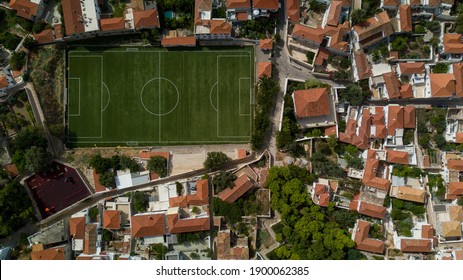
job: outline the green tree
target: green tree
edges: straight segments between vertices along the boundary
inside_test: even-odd
[[[215,191],[216,194],[220,193],[223,190],[227,188],[231,188],[234,186],[234,182],[236,179],[236,175],[230,172],[221,171],[216,175],[214,176],[212,181]]]
[[[10,65],[13,70],[17,70],[18,71],[22,69],[25,64],[26,60],[26,54],[24,51],[20,51],[18,52],[13,52],[13,53],[10,58]]]
[[[107,171],[99,175],[99,183],[104,186],[110,188],[114,188],[116,187],[115,180],[115,176],[113,171]]]
[[[352,25],[356,25],[365,22],[367,19],[367,12],[363,9],[355,9],[357,10],[353,10],[351,14]]]
[[[430,31],[434,33],[436,33],[440,32],[441,28],[441,24],[437,21],[430,21],[426,22],[426,28]]]
[[[234,203],[227,203],[216,197],[212,198],[211,208],[215,216],[224,216],[225,220],[231,224],[233,224],[240,221],[244,213],[242,208],[236,202]]]
[[[135,191],[137,192],[133,193],[132,200],[132,204],[134,208],[135,211],[139,213],[144,212],[145,212],[148,207],[149,202],[148,200],[148,196],[143,192]]]
[[[222,152],[208,152],[207,155],[207,157],[204,163],[203,164],[206,169],[210,169],[211,170],[216,169],[222,166],[228,162],[230,160],[226,154]]]
[[[399,52],[399,54],[403,55],[406,51],[408,48],[408,37],[396,37],[392,43],[391,44],[391,50]]]
[[[154,244],[150,245],[150,251],[153,252],[155,260],[164,260],[166,255],[168,251],[168,247],[161,243],[157,243],[159,244]]]
[[[347,102],[351,105],[354,106],[358,106],[365,102],[370,96],[372,92],[362,90],[362,89],[359,85],[353,84],[349,84],[345,89],[341,91],[340,96],[340,101],[343,102]]]
[[[435,134],[433,137],[433,139],[435,143],[438,148],[442,149],[447,143],[444,136],[441,134]]]
[[[28,222],[34,220],[34,211],[29,197],[24,187],[18,182],[8,182],[0,187],[0,236],[2,238],[9,235],[20,228]]]
[[[432,72],[435,73],[447,73],[449,70],[449,65],[447,63],[439,62],[438,63],[437,62],[433,68],[432,67]]]
[[[39,20],[40,21],[37,21],[33,24],[32,31],[34,34],[37,34],[41,32],[47,28],[48,24],[46,22]]]
[[[50,155],[48,153],[44,148],[35,146],[32,146],[32,147],[24,152],[24,170],[27,171],[34,173],[39,172],[45,171],[46,170],[51,159]]]
[[[29,37],[26,37],[23,43],[23,46],[28,49],[30,50],[34,45],[35,47],[36,42],[34,38],[31,36],[27,36]]]
[[[97,217],[99,213],[99,210],[97,206],[96,206],[89,208],[89,216],[91,220],[91,221],[95,222],[97,221]]]
[[[308,64],[312,64],[313,62],[313,58],[314,60],[315,53],[314,53],[310,51],[309,50],[306,54],[307,62]]]
[[[160,156],[155,156],[153,157],[152,157],[148,160],[147,165],[148,170],[156,172],[161,178],[167,176],[167,161],[164,157]]]

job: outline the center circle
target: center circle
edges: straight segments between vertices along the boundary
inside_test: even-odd
[[[162,78],[154,78],[146,82],[141,91],[141,95],[140,97],[143,108],[149,113],[153,115],[160,116],[166,115],[172,112],[177,107],[179,100],[179,92],[177,88],[173,82],[168,79]]]

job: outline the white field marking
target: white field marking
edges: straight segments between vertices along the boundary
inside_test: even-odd
[[[161,79],[160,81],[161,73],[161,55],[162,54],[158,53],[158,80],[159,78],[158,87],[158,109],[159,115],[161,112]],[[162,126],[161,120],[161,116],[158,116],[158,140],[160,143],[161,139],[161,124]],[[177,93],[178,95],[178,91],[177,89]],[[176,105],[174,108],[175,109]],[[179,96],[178,97],[179,99]]]
[[[73,139],[80,138],[78,139],[84,138],[99,139],[103,138],[103,114],[101,106],[102,106],[102,95],[103,87],[101,83],[100,85],[100,136],[84,136],[72,137],[68,137],[68,139],[75,138]],[[103,56],[101,55],[86,55],[82,56],[72,55],[72,57],[79,57],[86,58],[91,57],[96,58],[100,58],[100,74],[101,82],[103,81],[103,72],[104,64]],[[80,144],[81,141],[76,142]],[[70,64],[69,67],[70,69]]]
[[[70,114],[68,111],[68,117],[79,117],[80,115],[80,96],[81,92],[80,87],[80,78],[69,78],[68,76],[68,80],[78,80],[78,114]],[[70,111],[69,94],[70,91],[68,86],[68,110]]]
[[[214,109],[217,113],[218,111],[218,109],[213,105],[212,96],[213,89],[217,86],[218,83],[216,82],[212,87],[210,93],[210,101],[211,105]],[[216,89],[216,98],[217,100],[218,93]]]
[[[109,89],[105,83],[103,81],[102,83],[103,85],[106,89],[108,95],[108,99],[107,103],[103,109],[102,112],[104,112],[109,105],[110,103],[110,97],[111,95]]]
[[[249,80],[249,84],[251,84],[250,78],[248,77],[241,77],[243,78],[239,78],[239,96],[238,94],[239,98],[239,116],[251,116],[251,115],[250,111],[249,113],[241,113],[241,81],[244,80]]]
[[[217,55],[216,59],[217,71],[217,91],[219,87],[219,74],[218,76],[219,61],[220,57],[247,57],[251,58],[250,53],[250,52],[247,53],[250,55]],[[219,112],[217,112],[217,138],[245,138],[250,139],[250,136],[222,136],[220,135],[219,124]],[[219,94],[217,94],[217,109],[219,109]],[[250,117],[249,117],[251,125],[252,123],[252,118]],[[251,68],[250,71],[251,73]]]
[[[126,52],[137,52],[140,50],[137,48],[126,48]]]
[[[145,84],[142,88],[140,96],[140,100],[143,107],[148,113],[157,116],[162,116],[167,115],[171,113],[175,110],[178,105],[180,96],[178,89],[174,83],[170,80],[165,78],[160,77],[162,78],[153,78],[151,79],[147,82]],[[169,112],[163,113],[155,113],[150,111],[145,105],[143,101],[143,95],[144,89],[148,83],[149,83],[155,80],[159,80],[159,81],[163,80],[167,81],[173,85],[176,90],[177,94],[177,101],[174,107]],[[158,96],[158,102],[160,102],[160,96],[159,98]],[[159,91],[159,96],[162,94]],[[158,90],[160,90],[160,86],[159,85]],[[159,110],[161,109],[159,105]]]
[[[201,140],[195,141],[184,141],[180,140],[176,141],[136,141],[130,141],[128,142],[149,143],[174,143],[179,144],[177,143],[195,144],[212,143],[210,144],[219,143],[227,143],[231,144],[238,143],[246,143],[250,141],[248,140],[238,140],[234,139],[232,140],[221,140],[213,141],[215,140],[203,141],[199,141]],[[104,144],[123,143],[127,143],[127,141],[122,140],[120,141],[78,141],[72,142],[74,141],[68,141],[71,143],[78,143],[76,144],[83,143],[97,143]]]

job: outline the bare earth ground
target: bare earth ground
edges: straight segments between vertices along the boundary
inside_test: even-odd
[[[208,145],[186,146],[153,147],[151,151],[168,151],[172,154],[171,158],[172,162],[170,175],[173,175],[190,171],[202,168],[208,152],[217,151],[224,152],[231,159],[235,159],[235,149],[246,148],[249,152],[250,148],[250,144],[227,144],[225,145]],[[89,169],[88,163],[91,157],[99,153],[104,157],[110,157],[114,155],[125,155],[131,157],[137,157],[142,150],[149,150],[149,148],[114,147],[112,148],[78,148],[65,151],[62,157],[67,162],[83,171],[84,174],[89,182],[93,185],[93,174],[91,169]]]

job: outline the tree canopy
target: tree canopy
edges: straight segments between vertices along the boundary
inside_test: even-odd
[[[215,191],[216,194],[220,193],[223,190],[227,188],[232,187],[234,182],[236,179],[236,175],[230,172],[221,171],[216,175],[214,177],[212,181]]]
[[[348,250],[354,247],[354,243],[346,229],[344,229],[332,218],[335,212],[333,205],[325,209],[313,204],[307,192],[307,185],[311,184],[315,178],[315,175],[310,173],[306,170],[295,166],[289,166],[287,167],[272,167],[266,184],[272,192],[272,200],[271,204],[272,208],[281,214],[282,224],[282,228],[281,232],[277,233],[277,240],[281,242],[285,241],[284,245],[277,248],[273,253],[275,258],[284,259],[346,259]]]
[[[148,170],[156,172],[160,177],[166,177],[167,175],[167,161],[164,157],[160,156],[156,156],[152,157],[148,160],[147,165]]]
[[[207,157],[203,164],[205,168],[210,169],[215,169],[220,167],[229,161],[229,159],[227,155],[225,153],[221,152],[208,152],[207,155]]]
[[[21,227],[33,218],[34,211],[28,195],[23,186],[17,182],[10,182],[0,187],[0,209],[1,213],[0,218],[0,237],[4,237],[9,235],[13,232]]]
[[[137,192],[133,193],[132,200],[132,204],[134,208],[135,211],[140,212],[145,212],[148,207],[149,202],[148,197],[144,192],[135,191]]]

